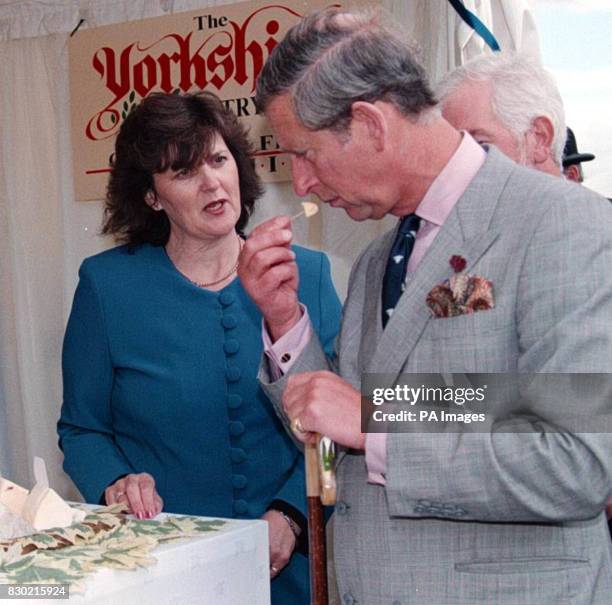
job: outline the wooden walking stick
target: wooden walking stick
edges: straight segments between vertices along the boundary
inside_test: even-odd
[[[322,504],[331,505],[335,503],[336,495],[335,476],[333,467],[334,461],[334,443],[328,438],[317,435],[316,444],[305,444],[306,485],[308,513],[309,565],[310,571],[311,605],[328,605],[327,569],[325,535],[325,529]]]

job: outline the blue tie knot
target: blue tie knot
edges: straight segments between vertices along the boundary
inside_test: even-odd
[[[410,214],[403,217],[400,223],[399,229],[399,233],[404,235],[408,234],[412,232],[417,233],[420,223],[420,218],[415,214]]]

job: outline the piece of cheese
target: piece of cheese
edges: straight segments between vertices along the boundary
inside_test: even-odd
[[[4,504],[13,514],[21,516],[24,505],[29,492],[24,488],[0,476],[0,503]]]
[[[38,484],[33,489],[27,498],[23,507],[22,517],[37,530],[44,530],[56,527],[65,527],[81,521],[85,518],[86,512],[71,508],[53,489],[46,487],[41,488]]]
[[[312,202],[302,202],[303,209],[305,214],[306,218],[311,218],[309,217],[316,215],[319,210],[319,208],[317,204]]]

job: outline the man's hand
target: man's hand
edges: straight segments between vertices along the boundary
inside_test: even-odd
[[[114,483],[107,487],[104,493],[106,504],[109,505],[119,502],[127,502],[132,513],[139,519],[152,518],[162,511],[163,505],[163,501],[155,489],[155,481],[153,477],[147,473],[142,473],[138,474],[130,474],[118,480]]]
[[[278,511],[273,509],[266,512],[261,518],[268,522],[269,539],[270,569],[270,576],[272,580],[287,564],[296,546],[296,537],[284,516]]]
[[[299,374],[289,377],[283,396],[283,406],[290,420],[299,419],[299,427],[305,432],[294,431],[297,438],[306,443],[314,443],[315,437],[314,433],[319,433],[328,437],[337,443],[353,449],[361,450],[365,449],[365,435],[361,431],[361,393],[335,374],[328,371],[318,371]]]
[[[292,237],[290,217],[282,216],[267,221],[255,228],[245,243],[239,260],[238,273],[243,286],[260,310],[265,320],[270,335],[273,341],[277,340],[295,325],[301,317],[297,294],[298,284],[298,270],[295,261],[295,253],[289,248]]]

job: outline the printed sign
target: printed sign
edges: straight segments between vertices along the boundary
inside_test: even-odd
[[[302,2],[255,0],[143,20],[79,31],[69,40],[70,86],[75,193],[76,200],[98,200],[104,198],[115,137],[123,120],[134,106],[151,92],[160,91],[168,93],[207,90],[215,93],[246,123],[256,152],[253,158],[263,182],[291,180],[288,156],[278,153],[278,146],[263,116],[257,115],[253,100],[256,80],[268,56],[290,27],[308,12],[327,6],[341,4],[322,0],[310,0]]]

